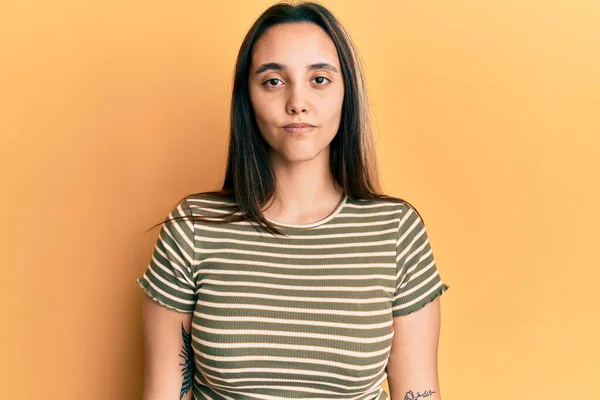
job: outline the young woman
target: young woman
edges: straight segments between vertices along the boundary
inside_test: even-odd
[[[362,73],[350,37],[329,10],[316,3],[277,4],[266,10],[253,25],[242,43],[237,60],[232,99],[229,156],[222,191],[191,194],[180,201],[163,223],[151,261],[138,283],[146,292],[143,312],[146,365],[144,400],[187,399],[389,399],[381,384],[387,379],[392,399],[441,398],[437,373],[437,350],[440,322],[439,296],[449,287],[440,279],[422,218],[407,201],[379,193]]]

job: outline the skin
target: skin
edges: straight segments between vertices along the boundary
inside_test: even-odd
[[[154,300],[149,296],[145,296],[143,311],[143,329],[145,356],[145,370],[143,394],[143,400],[156,400],[169,399],[192,400],[192,388],[194,371],[193,354],[191,339],[191,322],[193,314],[184,314],[167,309]]]
[[[393,326],[394,334],[390,356],[386,369],[391,400],[414,400],[424,398],[428,400],[441,400],[438,372],[438,348],[441,320],[441,310],[440,297],[425,305],[422,309],[405,316],[398,316],[393,318]]]
[[[265,216],[280,222],[301,224],[315,222],[329,215],[340,200],[343,190],[335,183],[329,168],[330,144],[339,129],[344,95],[344,87],[339,60],[334,43],[319,26],[309,23],[288,23],[272,27],[255,43],[249,75],[249,94],[260,133],[269,145],[270,160],[276,177],[277,193],[272,203],[263,210]],[[282,126],[294,122],[307,122],[317,127],[307,135],[294,135],[285,131]],[[284,70],[267,69],[257,73],[265,63],[277,63],[285,66]],[[325,63],[331,65],[335,70],[325,68],[307,69],[307,65]]]

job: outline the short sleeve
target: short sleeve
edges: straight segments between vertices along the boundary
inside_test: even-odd
[[[411,206],[405,203],[401,207],[401,212],[396,244],[396,287],[392,304],[392,317],[407,315],[422,308],[446,291],[450,287],[441,280],[423,220],[419,216]]]
[[[192,313],[195,309],[197,298],[195,280],[193,275],[194,265],[194,226],[191,217],[192,213],[186,200],[182,200],[170,213],[167,219],[179,218],[175,220],[163,222],[151,258],[143,275],[135,280],[153,300],[169,309],[184,313]],[[187,218],[180,219],[183,215]]]

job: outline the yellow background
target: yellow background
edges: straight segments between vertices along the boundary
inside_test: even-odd
[[[598,241],[600,190],[600,2],[593,0],[553,0],[355,1],[324,1],[348,28],[364,61],[384,189],[415,204],[425,219],[441,275],[450,288],[442,297],[443,318],[439,354],[440,381],[443,400],[595,398],[600,370],[599,282]],[[173,204],[188,193],[217,188],[224,171],[231,83],[236,53],[250,24],[272,2],[268,1],[32,1],[3,1],[0,7],[0,150],[2,189],[1,221],[0,316],[0,399],[137,399],[141,396],[143,365],[140,306],[144,295],[134,281],[145,269],[158,231],[142,232],[162,219]]]

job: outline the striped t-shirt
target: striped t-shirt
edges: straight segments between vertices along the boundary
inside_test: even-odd
[[[222,224],[187,219],[163,222],[149,266],[137,281],[150,297],[167,308],[184,313],[193,313],[191,331],[195,371],[192,398],[217,400],[324,399],[385,400],[389,397],[383,389],[393,336],[393,317],[407,315],[420,309],[450,288],[440,278],[423,221],[407,203],[384,200],[353,200],[344,194],[336,209],[327,217],[313,224],[293,225],[269,220],[288,236],[274,236],[254,222],[241,221]],[[169,217],[198,215],[218,218],[231,211],[232,202],[204,193],[188,195],[171,212]]]

